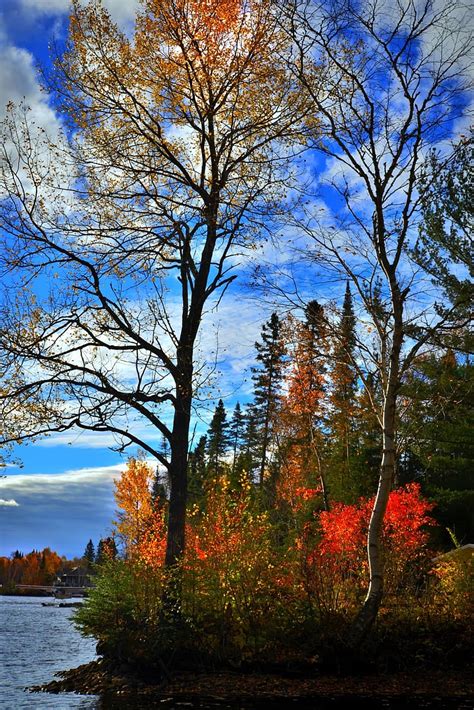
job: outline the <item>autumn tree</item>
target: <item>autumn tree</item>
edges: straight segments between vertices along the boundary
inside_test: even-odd
[[[279,479],[277,484],[279,496],[293,507],[300,505],[299,494],[305,487],[319,488],[326,509],[329,505],[327,493],[325,470],[325,448],[323,432],[323,423],[325,416],[325,389],[328,346],[324,309],[317,301],[313,300],[305,306],[305,319],[303,323],[291,317],[287,324],[287,340],[293,343],[286,348],[291,351],[288,364],[289,370],[286,379],[287,394],[283,396],[279,416],[279,434],[280,454],[282,459]]]
[[[155,476],[152,467],[145,461],[131,458],[119,479],[115,481],[115,490],[114,494],[117,507],[117,518],[114,522],[116,532],[123,545],[126,556],[132,563],[137,561],[157,569],[162,567],[165,557],[166,537],[164,521],[165,513],[163,507],[157,507],[153,498],[152,489]]]
[[[463,7],[424,0],[405,0],[390,8],[378,0],[361,3],[343,0],[322,4],[309,0],[280,3],[281,11],[291,18],[295,57],[290,67],[313,106],[314,123],[307,121],[308,143],[326,159],[327,192],[333,200],[331,214],[309,200],[291,213],[289,221],[313,243],[307,256],[324,270],[324,280],[350,280],[362,322],[358,337],[356,362],[361,383],[371,372],[380,383],[380,406],[373,402],[380,425],[382,455],[378,487],[368,530],[369,587],[364,604],[348,638],[349,646],[357,645],[370,629],[384,595],[381,539],[384,517],[396,471],[398,395],[405,374],[434,333],[457,326],[464,315],[453,305],[437,313],[429,278],[409,255],[410,246],[414,245],[422,207],[417,187],[426,151],[448,136],[454,120],[462,115],[468,83],[464,66],[472,45],[463,21]]]
[[[143,0],[130,37],[115,25],[101,3],[72,1],[67,44],[46,84],[62,114],[63,131],[53,137],[34,125],[26,107],[11,107],[1,129],[1,171],[2,273],[8,275],[11,297],[5,296],[0,312],[0,354],[2,375],[14,384],[1,395],[3,416],[11,415],[22,401],[36,397],[41,405],[23,414],[22,440],[60,431],[107,433],[121,452],[131,445],[138,446],[167,469],[170,485],[167,565],[174,565],[184,552],[188,444],[193,395],[206,372],[196,361],[195,347],[206,303],[216,303],[234,278],[232,257],[253,241],[261,227],[261,216],[282,190],[282,167],[303,106],[280,56],[288,42],[276,22],[268,0]],[[169,456],[164,455],[157,442],[164,436],[169,443]]]

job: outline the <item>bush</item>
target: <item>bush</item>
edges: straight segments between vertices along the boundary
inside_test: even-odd
[[[142,565],[131,564],[124,560],[110,560],[101,567],[95,579],[95,586],[74,618],[75,624],[84,635],[94,637],[98,642],[97,649],[100,654],[121,661],[136,663],[144,662],[153,663],[159,624],[163,583],[163,574]]]

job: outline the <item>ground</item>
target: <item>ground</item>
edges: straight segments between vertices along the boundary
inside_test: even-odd
[[[318,701],[324,705],[332,705],[345,698],[364,700],[364,706],[369,707],[375,700],[386,706],[391,700],[394,707],[446,707],[467,710],[474,708],[474,678],[463,671],[409,673],[358,675],[348,676],[315,674],[311,677],[248,673],[226,673],[201,674],[186,672],[175,673],[167,684],[154,684],[138,680],[132,676],[112,671],[103,660],[99,660],[59,674],[59,679],[31,690],[54,693],[73,692],[84,694],[100,694],[125,700],[125,707],[165,706],[167,700],[181,704],[207,703],[211,705],[239,703],[245,706],[246,702],[252,701],[252,707],[274,705],[282,708],[299,701],[304,705],[308,701]]]

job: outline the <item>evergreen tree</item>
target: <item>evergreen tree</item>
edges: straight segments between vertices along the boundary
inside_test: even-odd
[[[232,463],[232,478],[237,470],[237,459],[241,452],[242,446],[244,442],[245,428],[246,423],[244,414],[238,401],[233,412],[229,427],[229,441],[232,451],[233,456]]]
[[[161,471],[157,466],[151,490],[152,503],[155,510],[158,510],[162,508],[166,505],[168,500],[167,491],[167,487],[165,481],[166,474]]]
[[[258,416],[254,405],[249,405],[246,409],[243,415],[244,423],[244,429],[241,450],[237,458],[235,469],[233,473],[234,480],[237,480],[244,471],[248,473],[252,480],[255,480],[255,474],[257,475],[257,467],[259,466],[260,448],[261,444],[260,440],[258,422]]]
[[[402,394],[406,407],[406,412],[400,424],[401,436],[405,443],[402,463],[412,462],[411,470],[402,469],[404,480],[415,477],[422,482],[425,491],[436,503],[434,514],[443,526],[454,530],[458,538],[469,542],[474,536],[474,518],[472,505],[474,497],[474,411],[472,394],[474,387],[474,368],[470,360],[460,361],[451,349],[441,355],[436,354],[420,359],[415,370],[404,385]]]
[[[117,549],[116,545],[115,540],[112,536],[108,536],[110,537],[100,539],[97,547],[96,562],[98,565],[103,564],[109,560],[114,560],[117,556]]]
[[[87,544],[83,556],[83,560],[86,566],[89,567],[95,562],[95,548],[91,538]]]
[[[188,459],[188,498],[191,503],[198,503],[202,501],[204,497],[204,484],[207,473],[206,457],[207,445],[207,436],[201,436],[194,450],[190,452]]]
[[[433,150],[424,166],[419,183],[423,219],[419,228],[419,238],[414,251],[415,259],[433,279],[437,286],[441,286],[447,298],[446,303],[436,305],[439,312],[448,313],[455,306],[459,329],[452,329],[450,336],[445,336],[436,344],[447,345],[469,352],[473,350],[473,335],[470,326],[474,296],[474,253],[473,249],[474,205],[474,182],[472,178],[472,163],[474,152],[474,132],[471,127],[469,136],[462,136],[455,146],[450,158],[444,160]],[[435,332],[433,340],[439,336]]]
[[[351,468],[351,490],[353,501],[363,496],[372,496],[376,493],[381,457],[381,427],[374,409],[374,403],[377,408],[380,404],[381,392],[380,384],[375,376],[368,374],[365,379],[365,384],[357,394],[355,425],[356,449],[355,458]]]
[[[277,314],[273,313],[269,321],[262,326],[261,337],[261,342],[255,342],[259,366],[253,368],[254,394],[254,411],[259,432],[260,448],[258,471],[258,482],[262,489],[273,435],[273,428],[280,401],[280,388],[283,376],[285,348],[281,332],[281,322]]]
[[[355,420],[356,414],[357,375],[354,365],[355,335],[355,318],[350,287],[348,281],[346,289],[340,320],[337,330],[334,334],[334,343],[332,356],[330,405],[331,411],[328,424],[330,432],[330,461],[328,466],[329,476],[328,481],[331,491],[331,495],[337,499],[346,503],[354,503],[359,494],[356,483],[352,478],[354,459],[356,452]]]
[[[215,475],[219,474],[220,465],[224,456],[228,449],[229,444],[227,414],[222,399],[220,399],[216,407],[208,430],[207,441],[207,452],[210,471]]]

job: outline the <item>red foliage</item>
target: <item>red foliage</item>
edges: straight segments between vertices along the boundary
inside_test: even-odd
[[[335,504],[331,511],[324,511],[319,514],[321,540],[309,556],[308,563],[338,565],[341,571],[359,573],[366,567],[366,558],[365,549],[367,532],[374,499],[362,499],[355,505]],[[383,542],[387,559],[391,558],[395,565],[400,568],[418,557],[422,553],[428,538],[425,526],[435,524],[429,515],[434,506],[422,497],[419,484],[413,483],[394,491],[390,494],[383,526]]]

